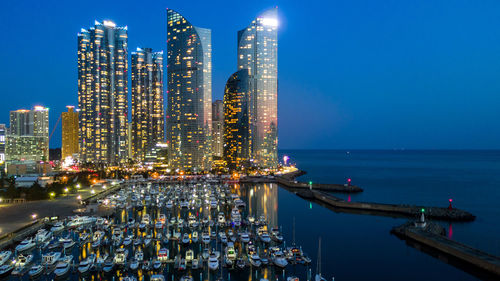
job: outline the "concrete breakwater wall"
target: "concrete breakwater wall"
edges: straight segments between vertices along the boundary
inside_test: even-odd
[[[306,189],[326,191],[332,192],[353,193],[363,192],[363,189],[357,186],[344,184],[333,184],[315,183],[311,183],[301,182],[294,179],[307,173],[301,170],[296,170],[298,171],[293,172],[280,176],[276,177],[276,182],[289,188],[300,189]]]
[[[452,221],[473,221],[476,217],[467,211],[454,208],[452,209],[437,207],[421,206],[417,205],[389,204],[365,202],[348,202],[340,198],[334,196],[328,193],[312,190],[297,191],[297,195],[307,199],[315,200],[331,207],[340,209],[346,212],[352,210],[353,212],[360,211],[372,212],[373,214],[390,215],[396,215],[411,218],[415,218],[424,210],[426,217],[439,220]]]
[[[447,238],[441,233],[434,231],[433,224],[432,222],[425,227],[418,227],[411,223],[407,223],[403,225],[393,228],[390,232],[403,239],[413,241],[458,260],[467,265],[483,271],[488,275],[486,279],[496,280],[500,280],[500,257],[495,256],[474,248]]]

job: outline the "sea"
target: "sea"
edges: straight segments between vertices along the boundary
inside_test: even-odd
[[[285,155],[299,168],[307,173],[298,180],[322,183],[346,183],[350,177],[352,184],[363,188],[365,192],[350,195],[340,194],[335,195],[351,201],[425,205],[447,207],[451,198],[453,206],[470,212],[477,217],[475,221],[464,223],[439,222],[445,229],[449,238],[495,255],[500,256],[500,151],[494,150],[284,150],[279,152],[281,158]],[[393,227],[405,223],[408,219],[344,213],[337,213],[317,204],[306,201],[280,187],[278,194],[278,211],[280,223],[287,227],[286,238],[291,240],[292,226],[295,220],[295,238],[311,256],[317,259],[318,239],[322,239],[321,256],[321,273],[328,280],[411,280],[479,280],[485,276],[478,276],[474,270],[460,269],[447,259],[409,245],[389,232]],[[317,265],[311,271],[316,271]]]

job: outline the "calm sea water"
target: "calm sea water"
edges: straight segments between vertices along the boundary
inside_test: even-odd
[[[476,221],[469,223],[442,223],[450,238],[500,256],[500,151],[360,151],[293,150],[280,152],[281,156],[288,155],[299,168],[309,172],[300,180],[330,183],[343,183],[350,177],[353,184],[363,187],[365,192],[351,196],[351,201],[366,201],[392,203],[409,203],[447,207],[449,198],[453,198],[453,205],[471,212],[477,216]],[[318,237],[322,237],[322,273],[331,279],[334,275],[336,280],[444,280],[476,280],[476,277],[406,245],[405,243],[389,233],[392,227],[404,223],[407,219],[400,219],[363,215],[336,213],[316,204],[311,204],[280,188],[279,193],[279,215],[280,223],[288,227],[286,234],[290,240],[291,227],[294,217],[296,222],[296,239],[315,258],[318,241]],[[347,199],[347,195],[339,195]]]

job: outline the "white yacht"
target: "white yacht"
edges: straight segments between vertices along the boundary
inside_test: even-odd
[[[87,273],[92,265],[94,264],[96,257],[96,255],[94,254],[90,254],[85,260],[81,261],[79,265],[78,270],[81,274]]]
[[[66,275],[69,271],[70,267],[70,263],[67,261],[62,261],[58,262],[54,271],[54,273],[56,276],[57,277],[62,277]]]
[[[43,254],[42,257],[42,265],[45,265],[50,267],[56,264],[56,262],[58,262],[61,256],[61,253],[59,252],[48,252],[50,253]]]
[[[58,222],[53,226],[52,226],[50,230],[52,233],[56,233],[61,231],[64,230],[65,226],[64,226],[63,222]]]
[[[29,250],[35,247],[36,245],[35,241],[31,238],[29,238],[24,240],[20,243],[20,244],[15,247],[17,248],[15,248],[17,252],[20,252]]]
[[[40,229],[37,233],[35,237],[36,242],[41,243],[42,243],[52,238],[52,234],[51,232],[44,229]]]
[[[120,249],[117,249],[113,260],[116,265],[122,265],[126,263],[127,258],[128,254],[128,250],[122,248],[118,248]]]
[[[0,265],[2,265],[6,263],[10,258],[12,256],[12,252],[10,251],[3,251],[1,252],[0,253]]]
[[[214,253],[211,253],[208,260],[208,266],[210,270],[214,270],[214,271],[218,269],[219,265],[219,263],[218,259]]]

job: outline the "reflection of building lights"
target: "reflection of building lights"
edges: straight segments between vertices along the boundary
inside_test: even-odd
[[[95,194],[95,190],[93,188],[91,191],[91,194]]]
[[[80,184],[77,184],[76,187],[78,189],[81,187]]]
[[[65,189],[64,189],[65,194],[66,193],[70,190],[66,187]]]
[[[82,198],[81,195],[78,195],[77,198],[79,200],[83,199]]]

